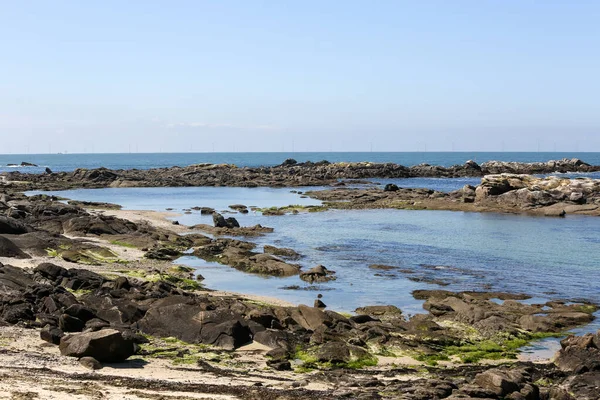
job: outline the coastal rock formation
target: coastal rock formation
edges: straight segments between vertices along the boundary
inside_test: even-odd
[[[217,236],[236,236],[240,237],[242,236],[251,237],[262,236],[268,233],[272,233],[274,229],[270,227],[266,227],[259,224],[253,226],[235,227],[217,227],[205,224],[197,224],[190,227],[191,230],[198,230]]]
[[[225,218],[219,213],[213,213],[212,216],[215,229],[216,228],[228,228],[232,229],[235,228],[239,228],[240,226],[239,222],[234,218],[233,217]]]
[[[297,260],[301,258],[301,255],[294,250],[289,248],[281,248],[270,245],[264,245],[263,249],[265,253],[281,257],[292,260]]]
[[[144,170],[110,170],[106,168],[89,169],[78,169],[74,171],[48,174],[29,174],[16,171],[3,174],[6,186],[16,190],[27,190],[36,189],[55,190],[79,187],[91,188],[110,187],[168,187],[191,186],[239,186],[246,187],[269,186],[277,187],[288,186],[319,186],[337,184],[342,180],[381,178],[440,177],[457,177],[480,176],[502,173],[531,174],[563,172],[587,172],[600,171],[600,166],[592,166],[578,159],[551,160],[544,163],[523,163],[491,161],[480,165],[471,160],[462,165],[446,167],[424,164],[408,167],[392,163],[348,162],[330,163],[326,161],[298,163],[287,162],[277,166],[267,167],[239,167],[227,164],[199,164],[182,167],[163,168]]]
[[[335,275],[335,271],[328,270],[327,268],[322,265],[317,265],[311,269],[300,274],[301,279],[310,283],[318,283],[330,281],[336,279]]]
[[[511,207],[528,208],[542,207],[560,203],[600,205],[600,180],[596,180],[587,178],[569,179],[555,177],[541,178],[534,177],[530,175],[501,174],[484,176],[481,183],[475,190],[475,200],[479,202],[492,201]]]
[[[379,189],[357,189],[341,188],[306,192],[310,197],[324,201],[329,208],[358,209],[385,208],[410,209],[430,209],[476,211],[513,212],[524,212],[542,215],[559,216],[572,213],[595,215],[600,215],[600,179],[578,178],[572,179],[556,177],[541,178],[529,175],[515,174],[500,174],[498,175],[486,175],[477,187],[467,185],[461,189],[450,193],[436,191],[429,189],[400,188],[394,191]]]
[[[300,271],[300,266],[288,263],[270,254],[253,252],[254,244],[233,239],[220,238],[215,239],[204,245],[194,248],[193,254],[208,261],[214,261],[231,266],[242,271],[275,276],[288,276],[297,275]]]
[[[590,172],[599,170],[597,166],[592,166],[576,158],[570,159],[552,160],[545,162],[522,163],[518,162],[491,161],[483,163],[480,167],[483,175],[509,173],[516,174],[539,174],[556,173],[579,172]]]
[[[285,307],[246,300],[236,295],[216,296],[184,281],[191,289],[180,284],[171,268],[150,274],[113,268],[107,276],[80,267],[93,263],[105,266],[119,263],[99,240],[118,242],[145,249],[147,255],[170,258],[192,247],[197,255],[249,271],[276,275],[299,274],[299,267],[278,258],[296,256],[292,249],[267,247],[259,254],[252,243],[226,238],[213,239],[197,234],[183,236],[142,223],[128,221],[83,209],[79,204],[66,205],[52,198],[6,193],[1,199],[0,237],[27,255],[54,255],[64,266],[43,262],[29,270],[0,264],[0,325],[6,328],[35,329],[41,340],[58,346],[64,355],[80,358],[79,362],[88,368],[100,368],[100,362],[119,362],[134,354],[149,358],[157,352],[212,374],[211,379],[228,375],[228,388],[235,379],[250,381],[247,387],[232,394],[242,398],[405,398],[413,400],[446,399],[598,399],[599,333],[565,339],[554,363],[536,364],[508,360],[516,356],[516,349],[532,339],[560,333],[592,320],[597,307],[592,304],[555,301],[539,304],[521,302],[528,296],[503,293],[432,291],[415,291],[413,296],[423,300],[426,313],[408,316],[395,306],[368,306],[357,308],[355,316],[322,309],[322,303]],[[596,207],[597,184],[588,180],[540,180],[530,177],[487,177],[484,184],[448,194],[422,189],[402,189],[386,192],[382,189],[358,190],[347,189],[332,193],[352,206],[430,206],[434,201],[500,210],[499,198],[521,190],[544,193],[524,197],[513,207],[536,210],[554,206]],[[269,360],[235,375],[218,364],[221,357],[240,361],[234,350],[253,340],[270,348]],[[253,386],[255,377],[268,367],[267,373],[289,387],[284,391],[265,386]],[[377,366],[378,358],[401,362],[407,356],[424,363],[417,368],[386,364]],[[299,372],[320,369],[302,380],[276,373],[294,368]],[[127,378],[119,378],[119,385],[139,388],[157,382],[150,379],[133,383]],[[324,267],[307,272],[313,280],[331,276]],[[206,358],[189,357],[188,342],[205,353]],[[104,375],[77,374],[77,380],[102,380]],[[195,386],[176,384],[169,390],[193,392]],[[476,364],[480,359],[505,360],[501,365]],[[167,346],[159,350],[147,342],[162,340]],[[34,375],[48,373],[48,368],[35,366]],[[7,348],[2,356],[11,357],[20,352]],[[5,379],[20,372],[21,365],[6,374]],[[372,265],[372,269],[389,270],[397,267]],[[78,268],[69,268],[66,259],[79,263]],[[292,385],[310,385],[311,389],[292,389]],[[66,233],[82,237],[75,239],[62,235]],[[213,228],[239,231],[245,228]],[[447,363],[442,369],[434,364]]]
[[[134,344],[132,340],[124,338],[120,331],[113,329],[105,329],[101,331],[81,333],[65,336],[61,338],[59,347],[62,355],[80,358],[87,357],[92,357],[98,361],[103,362],[119,362],[123,361],[134,354]]]
[[[287,307],[258,304],[231,297],[213,297],[206,293],[184,292],[165,281],[149,282],[119,278],[114,280],[96,279],[87,270],[90,292],[78,298],[65,289],[64,284],[84,276],[82,270],[68,270],[52,264],[41,264],[32,274],[18,268],[0,266],[0,282],[10,289],[0,297],[0,317],[5,323],[44,328],[40,332],[41,339],[58,345],[63,355],[82,358],[81,363],[90,368],[101,368],[100,362],[120,362],[135,353],[150,354],[143,348],[148,339],[138,334],[176,338],[188,343],[200,343],[229,351],[253,340],[269,347],[272,358],[266,363],[274,370],[285,370],[300,361],[305,369],[326,366],[326,379],[333,379],[327,369],[373,365],[377,363],[373,350],[438,360],[450,353],[465,360],[487,354],[493,357],[510,357],[510,347],[502,347],[503,340],[527,337],[528,333],[520,323],[524,317],[539,314],[544,307],[548,327],[561,320],[561,329],[568,329],[583,320],[563,316],[581,312],[582,305],[556,302],[530,305],[518,302],[528,296],[499,293],[420,291],[414,295],[425,300],[430,313],[406,319],[398,308],[391,306],[362,307],[351,317],[309,306]],[[406,394],[411,399],[451,398],[528,399],[569,398],[557,397],[562,390],[578,399],[593,399],[597,389],[598,341],[598,334],[565,338],[555,361],[557,366],[525,363],[496,366],[456,366],[428,372],[431,377],[408,381],[372,378],[352,386],[361,370],[344,370],[350,380],[337,380],[339,390],[359,391],[367,396],[382,393]],[[66,324],[60,322],[67,319],[76,332],[66,336]],[[381,374],[391,376],[399,372],[382,369]],[[588,321],[596,307],[587,306]],[[499,305],[490,299],[504,299]],[[542,388],[537,382],[548,382]]]

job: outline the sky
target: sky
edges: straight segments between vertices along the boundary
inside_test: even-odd
[[[0,153],[250,151],[600,151],[600,2],[595,0],[477,0],[369,1],[335,0],[104,1],[0,1]]]

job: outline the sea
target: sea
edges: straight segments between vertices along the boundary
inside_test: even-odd
[[[259,224],[275,228],[274,232],[252,240],[260,251],[265,244],[293,248],[303,256],[298,262],[304,270],[320,264],[336,272],[336,280],[314,286],[302,281],[297,276],[282,278],[248,274],[220,264],[205,261],[188,254],[175,262],[196,268],[204,278],[204,284],[210,288],[275,297],[295,303],[312,304],[318,293],[331,309],[348,312],[368,304],[394,304],[408,315],[423,313],[422,302],[412,298],[412,290],[423,289],[502,291],[532,295],[528,302],[541,304],[549,300],[586,301],[600,302],[600,218],[571,215],[561,219],[523,215],[421,210],[340,210],[279,216],[265,216],[258,212],[238,214],[228,206],[235,204],[259,207],[284,206],[293,204],[316,205],[321,203],[297,193],[324,188],[273,188],[189,187],[185,188],[115,188],[70,190],[50,193],[71,199],[117,203],[130,210],[172,210],[178,214],[171,218],[185,225],[212,224],[212,218],[189,209],[193,207],[211,207],[237,219],[244,226]],[[0,171],[14,170],[33,171],[47,167],[57,171],[79,168],[149,168],[200,163],[229,163],[241,166],[278,165],[290,157],[299,161],[361,161],[392,162],[408,165],[424,163],[447,166],[461,164],[470,159],[480,162],[491,160],[531,162],[563,158],[578,158],[593,165],[600,164],[600,153],[451,153],[252,153],[41,155],[0,155],[0,164],[31,162],[41,167],[2,167]],[[412,178],[373,180],[373,186],[393,182],[403,187],[423,187],[445,191],[455,190],[465,185],[479,183],[480,178]],[[386,271],[370,268],[374,264],[392,265],[396,270]],[[594,322],[578,332],[600,329],[600,322]],[[567,174],[567,176],[600,178],[600,174]],[[558,342],[550,340],[546,346],[556,348]]]
[[[78,154],[0,154],[0,172],[19,170],[19,171],[42,172],[47,167],[56,172],[63,171],[71,171],[77,168],[95,168],[104,167],[112,169],[143,169],[182,166],[201,163],[219,163],[234,164],[241,167],[271,166],[281,164],[284,160],[292,158],[300,162],[310,161],[315,162],[325,160],[332,162],[358,162],[362,161],[379,162],[391,162],[409,166],[425,163],[432,165],[448,166],[465,163],[468,159],[481,163],[492,160],[526,162],[538,162],[566,158],[578,158],[590,164],[600,165],[600,153],[596,152],[253,152],[249,153],[237,152],[211,152],[209,153],[138,153]],[[38,165],[39,167],[29,167],[7,166],[9,164],[20,164],[26,162]]]

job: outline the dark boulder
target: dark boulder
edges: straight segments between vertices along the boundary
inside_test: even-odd
[[[96,317],[95,313],[90,308],[80,304],[74,304],[65,309],[64,313],[73,317],[77,318],[85,323],[86,322]]]
[[[197,343],[201,342],[200,334],[203,324],[200,316],[202,311],[201,306],[185,304],[183,299],[177,299],[182,303],[159,305],[151,307],[146,313],[144,317],[138,322],[139,327],[142,332],[150,335],[162,337],[175,337],[181,340],[191,343]]]
[[[318,308],[311,307],[304,305],[300,305],[296,308],[291,310],[291,317],[301,326],[305,329],[310,331],[314,331],[322,325],[330,325],[333,320],[329,313],[327,313]]]
[[[60,328],[52,326],[45,326],[40,332],[40,338],[45,341],[59,346],[61,338],[64,336],[64,332]]]
[[[115,325],[129,325],[138,321],[143,318],[146,311],[145,308],[134,302],[127,299],[112,299],[106,298],[104,302],[100,305],[98,305],[98,312],[97,310],[98,317]],[[88,302],[85,298],[83,301]]]
[[[22,259],[31,258],[28,254],[24,253],[17,245],[10,240],[0,235],[0,257],[5,257]]]
[[[9,217],[5,216],[0,216],[0,234],[22,234],[27,233],[32,231],[32,228],[31,228],[22,222],[14,218]]]
[[[512,370],[490,369],[475,376],[474,383],[482,388],[490,391],[496,395],[503,398],[512,393],[520,391],[522,385],[525,383],[526,379],[522,371]]]
[[[68,270],[64,268],[51,263],[41,263],[33,270],[34,274],[34,278],[39,277],[47,279],[54,282],[63,277],[69,276]]]
[[[190,343],[202,343],[215,345],[227,349],[237,348],[251,340],[251,333],[246,322],[240,314],[228,310],[208,311],[206,305],[198,304],[186,304],[187,299],[176,296],[166,298],[158,302],[146,312],[144,316],[138,323],[139,329],[143,332],[154,336],[165,337],[172,336]]]
[[[218,228],[239,228],[240,226],[239,222],[234,218],[230,217],[226,219],[220,214],[216,212],[212,214],[214,226]]]
[[[67,314],[62,314],[59,318],[59,326],[62,331],[67,332],[81,332],[85,326],[85,322],[78,318]]]
[[[110,327],[110,323],[102,319],[98,318],[93,318],[85,323],[85,330],[96,331],[106,328]]]
[[[4,306],[1,317],[3,320],[10,324],[16,324],[20,322],[31,321],[35,320],[34,312],[30,304],[26,303],[18,303]]]
[[[146,258],[166,261],[170,261],[175,259],[181,256],[183,254],[178,250],[171,247],[161,246],[163,247],[156,247],[149,250],[145,255]]]
[[[202,343],[214,345],[225,349],[232,350],[250,342],[250,332],[247,326],[242,325],[239,320],[228,320],[219,324],[207,324],[202,328],[201,335]]]
[[[561,348],[555,357],[554,362],[561,370],[569,372],[578,372],[590,370],[600,369],[600,330],[595,334],[587,334],[583,336],[575,336],[571,335],[561,341]]]
[[[391,184],[385,184],[384,191],[387,192],[398,191],[399,189],[399,187],[397,185],[389,183]]]
[[[30,275],[26,273],[23,269],[15,267],[8,265],[4,265],[0,263],[0,286],[10,289],[19,290],[26,288],[26,287],[34,285],[35,282],[32,280]]]
[[[119,362],[123,361],[134,354],[135,347],[133,341],[125,339],[119,331],[112,329],[99,330],[101,331],[81,333],[62,337],[59,347],[62,355],[80,358],[88,356],[92,357],[101,362]]]
[[[133,233],[139,229],[135,223],[119,218],[107,216],[101,216],[83,215],[73,218],[67,219],[63,224],[64,233],[85,235],[89,234],[96,235],[112,235]]]
[[[227,227],[230,228],[239,228],[240,226],[239,222],[233,217],[228,217],[226,220]]]
[[[269,347],[273,349],[283,349],[287,352],[291,352],[294,348],[294,344],[295,340],[293,334],[287,331],[281,330],[268,329],[263,331],[256,333],[253,338],[254,341]]]
[[[214,226],[218,228],[222,228],[227,227],[227,223],[224,217],[219,213],[216,213],[216,212],[212,214],[213,222]]]
[[[92,290],[101,287],[106,280],[103,276],[94,272],[88,270],[82,269],[68,269],[69,277],[64,278],[62,283],[66,288],[74,290]]]
[[[318,350],[316,354],[317,360],[321,362],[342,363],[350,361],[351,357],[351,353],[349,348],[347,344],[340,342],[334,342],[336,341],[323,344]]]
[[[272,359],[274,360],[269,360],[266,362],[268,366],[278,371],[288,371],[292,369],[291,367],[291,363],[287,360],[282,360]]]
[[[325,282],[337,279],[334,275],[335,271],[328,270],[327,268],[322,265],[318,265],[305,272],[300,273],[300,277],[301,279],[310,283],[319,282]]]

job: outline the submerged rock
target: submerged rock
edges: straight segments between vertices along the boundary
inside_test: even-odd
[[[295,260],[301,258],[300,254],[295,251],[295,250],[288,248],[279,248],[274,246],[268,245],[264,245],[264,253],[272,254],[273,255]]]
[[[318,283],[330,281],[337,279],[334,275],[336,271],[331,271],[322,265],[317,265],[311,269],[300,274],[301,279],[310,283],[318,282]]]

